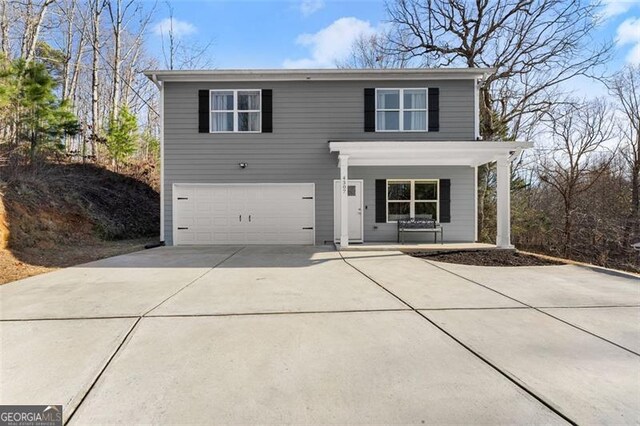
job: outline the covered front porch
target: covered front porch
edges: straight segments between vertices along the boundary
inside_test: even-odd
[[[463,244],[474,244],[478,237],[474,231],[477,225],[477,167],[490,162],[497,162],[497,225],[496,248],[512,248],[510,237],[510,188],[511,162],[522,150],[533,146],[529,142],[467,141],[433,142],[382,141],[329,141],[330,151],[338,153],[338,166],[340,170],[340,180],[336,181],[335,214],[336,234],[335,242],[340,249],[380,245],[389,246],[389,240],[384,244],[379,244],[363,239],[357,241],[365,244],[350,245],[355,241],[352,234],[358,227],[350,226],[350,212],[353,208],[349,190],[352,183],[351,179],[361,177],[361,170],[377,170],[376,177],[397,178],[409,178],[413,177],[404,175],[404,170],[411,170],[415,178],[416,170],[420,171],[424,167],[425,172],[433,170],[464,170],[465,182],[464,194],[457,192],[458,200],[463,196],[466,208],[464,216],[452,203],[450,216],[452,221],[457,220],[457,227],[464,221],[464,226],[471,227],[463,241],[455,241],[456,245]],[[452,185],[461,189],[460,178],[452,180]],[[387,228],[393,221],[387,210]],[[413,189],[417,184],[416,179],[409,179]],[[414,206],[411,205],[411,218],[414,213]],[[384,207],[390,210],[393,205],[389,208],[385,202]],[[389,173],[380,172],[389,169]],[[428,245],[420,244],[423,248]]]

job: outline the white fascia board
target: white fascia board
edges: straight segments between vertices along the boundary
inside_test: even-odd
[[[350,152],[374,152],[389,151],[393,152],[402,151],[426,151],[430,152],[445,151],[458,151],[485,152],[488,150],[494,150],[498,152],[509,152],[510,150],[525,149],[533,147],[533,143],[525,141],[512,142],[496,141],[347,141],[329,141],[330,152],[352,153]]]
[[[330,151],[348,155],[352,166],[416,165],[427,165],[434,166],[438,165],[475,166],[495,161],[500,158],[509,157],[533,146],[532,142],[503,142],[499,141],[483,142],[474,141],[470,142],[459,141],[443,142],[416,142],[412,141],[380,142],[330,142]]]
[[[171,82],[235,82],[258,81],[353,81],[366,80],[427,80],[478,79],[495,70],[487,68],[441,68],[431,69],[421,68],[417,69],[327,69],[322,70],[314,69],[285,70],[281,69],[207,70],[148,70],[143,72],[148,78]]]

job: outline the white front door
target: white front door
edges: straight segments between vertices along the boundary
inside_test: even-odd
[[[173,184],[174,206],[174,244],[314,244],[315,235],[314,226],[315,209],[314,184]]]
[[[348,180],[348,208],[349,242],[363,242],[363,180]],[[341,200],[340,191],[340,180],[334,180],[334,240],[336,243],[340,241],[340,224],[341,226],[340,213]]]

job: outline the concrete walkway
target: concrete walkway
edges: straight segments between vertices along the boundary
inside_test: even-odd
[[[640,422],[640,280],[610,275],[576,266],[494,268],[453,265],[422,260],[391,251],[339,253],[328,247],[246,247],[162,248],[116,257],[27,279],[0,287],[0,404],[64,404],[64,420],[73,424],[104,423],[367,423],[573,423],[636,424]]]

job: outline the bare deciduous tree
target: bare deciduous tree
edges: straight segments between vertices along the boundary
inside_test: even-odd
[[[595,46],[591,36],[598,23],[599,4],[588,0],[395,0],[387,6],[393,28],[390,37],[390,53],[402,55],[422,66],[438,67],[444,66],[484,67],[496,70],[488,74],[480,86],[480,135],[487,140],[513,140],[528,132],[549,109],[560,95],[560,84],[577,76],[588,75],[609,59],[612,48],[611,42]],[[488,189],[479,194],[479,233],[486,236],[492,233],[486,228],[485,211],[491,196],[491,188],[486,183],[491,180],[492,167],[479,167],[479,187]]]
[[[562,198],[564,221],[562,228],[563,238],[563,254],[568,254],[571,248],[573,233],[573,223],[577,197],[591,188],[606,170],[613,159],[615,150],[607,146],[613,139],[615,127],[614,115],[608,104],[602,99],[591,101],[578,101],[569,99],[549,113],[544,123],[551,146],[539,148],[538,175],[541,180],[555,190]]]
[[[99,100],[100,83],[99,76],[100,70],[99,66],[102,44],[100,33],[101,27],[101,17],[106,5],[106,0],[90,0],[88,14],[88,19],[90,23],[91,35],[91,49],[92,53],[91,70],[91,103],[92,107],[91,132],[90,140],[91,146],[91,154],[97,156],[97,151],[96,147],[101,127]],[[84,141],[82,154],[83,160],[87,158],[86,147],[86,141]]]
[[[119,111],[121,101],[123,77],[122,64],[132,55],[136,56],[140,50],[141,40],[152,15],[143,11],[143,4],[134,0],[112,0],[107,3],[112,28],[113,62],[112,64],[111,111],[112,116],[117,116]],[[127,32],[128,27],[131,21],[136,18],[139,18],[135,36]],[[128,48],[123,50],[123,38],[129,35],[129,39]]]
[[[388,7],[394,30],[390,39],[392,51],[420,59],[421,63],[434,67],[445,66],[488,67],[496,70],[485,79],[481,92],[482,135],[487,139],[511,137],[518,132],[517,128],[506,129],[522,116],[547,111],[550,99],[545,92],[576,76],[589,74],[610,57],[611,44],[594,45],[591,36],[598,23],[599,4],[585,0],[397,0]]]
[[[610,91],[617,101],[619,109],[623,116],[621,127],[621,133],[623,145],[621,153],[629,168],[631,187],[631,203],[627,228],[629,238],[634,242],[640,237],[640,122],[640,65],[629,65],[619,72],[607,82]]]
[[[0,2],[0,53],[7,57],[10,55],[9,34],[9,20],[8,1],[4,0]]]
[[[32,0],[28,0],[25,5],[23,17],[24,21],[24,31],[21,46],[21,57],[30,62],[34,57],[39,37],[42,24],[46,14],[47,10],[54,0],[45,0],[36,5]]]
[[[356,39],[351,48],[350,53],[346,59],[337,62],[337,68],[363,68],[367,69],[386,68],[403,68],[409,63],[405,55],[401,53],[390,52],[389,39],[387,34],[362,34]]]
[[[210,49],[213,43],[212,39],[204,45],[194,41],[185,42],[180,34],[174,29],[174,13],[173,8],[169,2],[165,2],[169,14],[168,21],[168,29],[161,29],[162,54],[163,53],[165,67],[171,70],[178,69],[195,69],[210,68],[213,63],[210,53]]]

